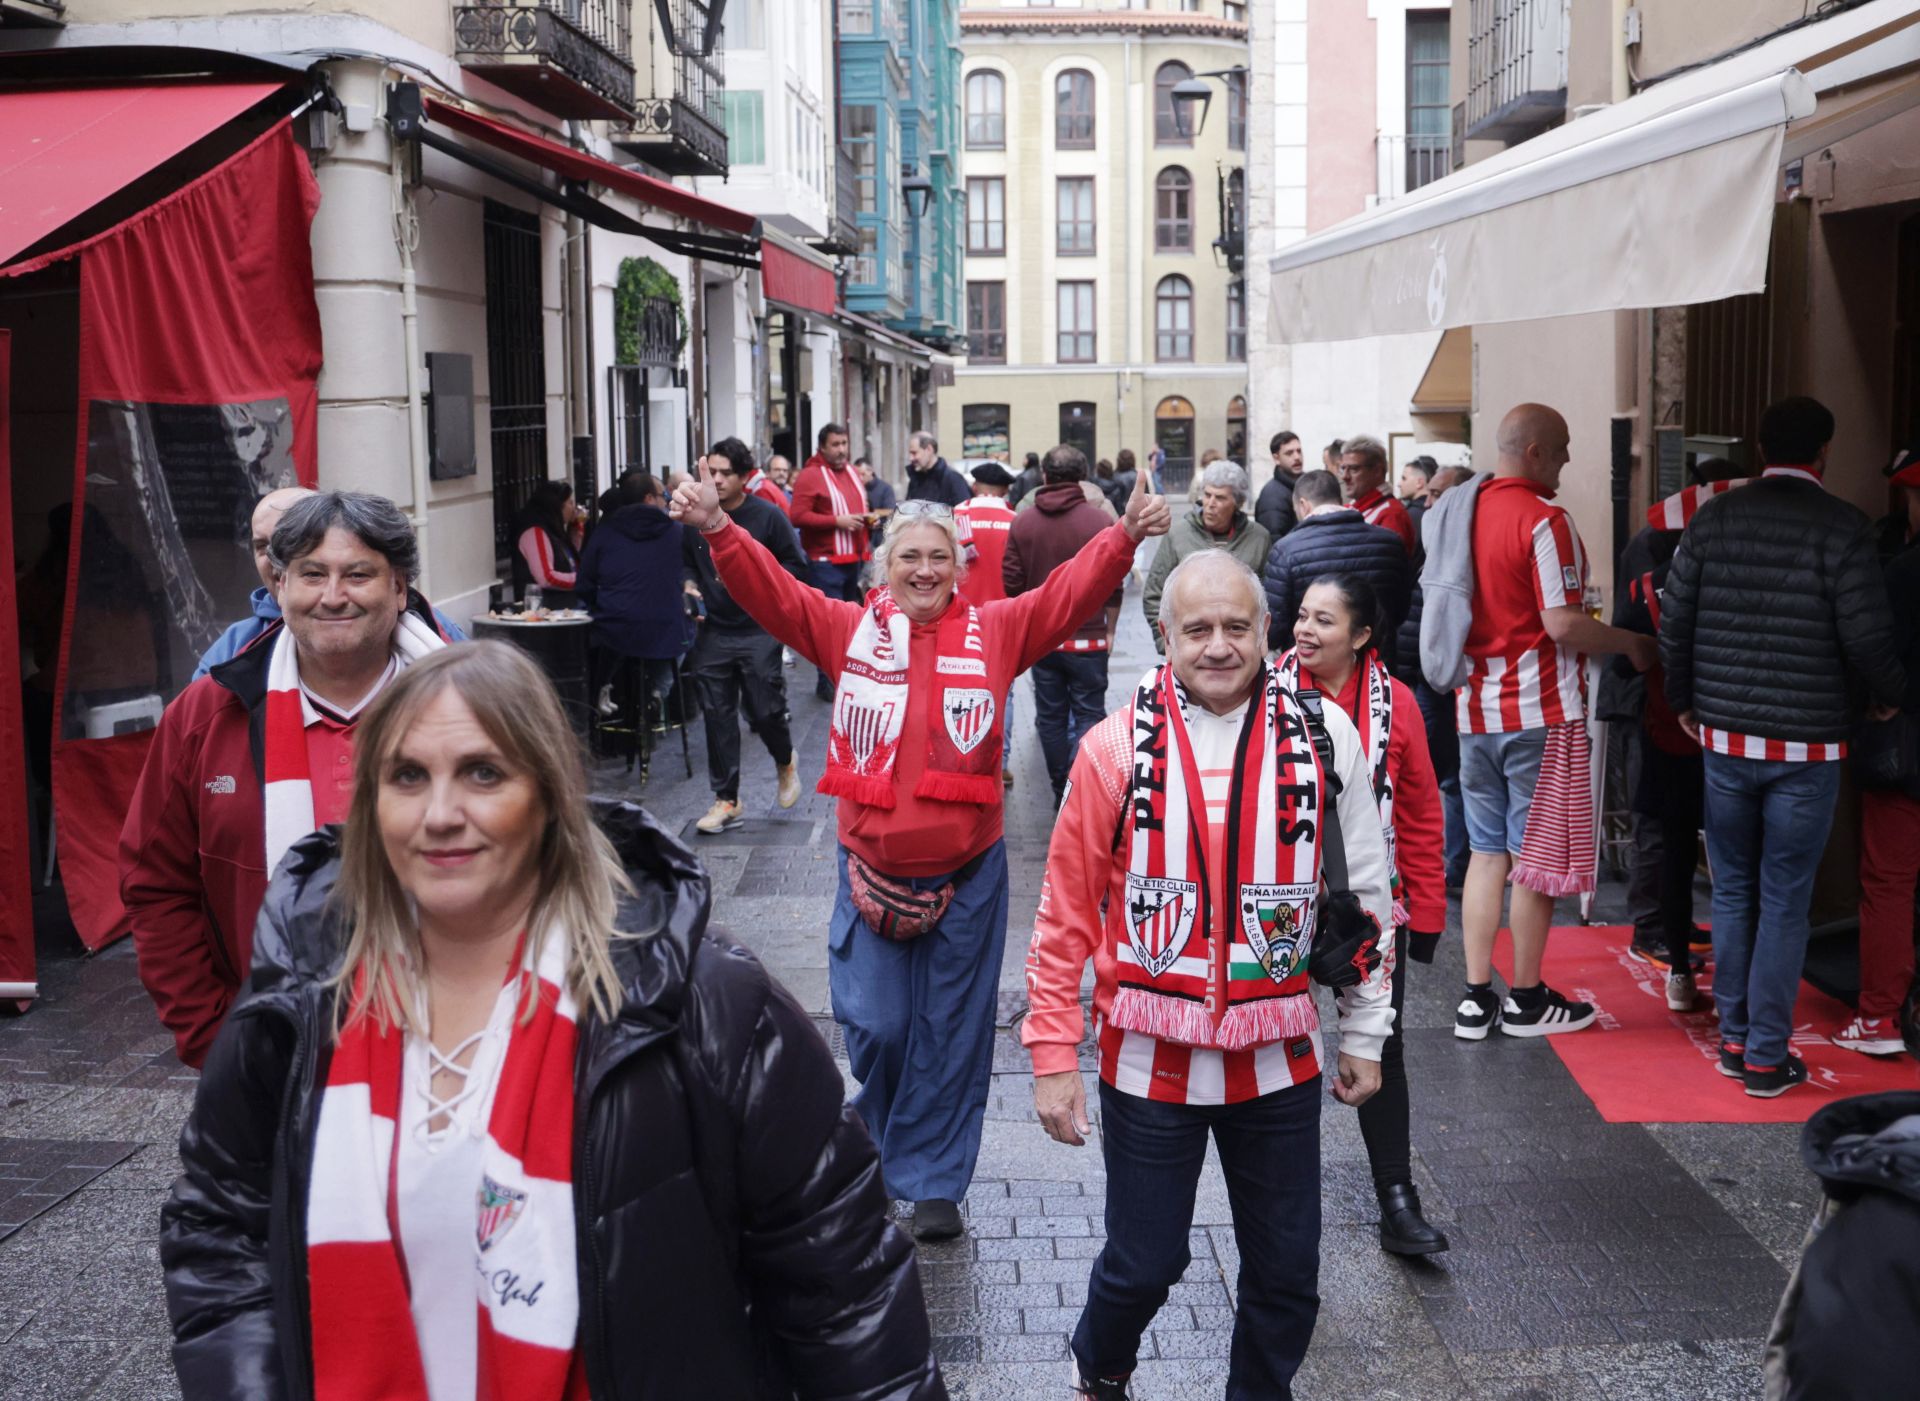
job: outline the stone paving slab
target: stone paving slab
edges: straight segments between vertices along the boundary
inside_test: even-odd
[[[139,1149],[140,1143],[99,1140],[68,1140],[0,1138],[0,1241],[96,1180]]]
[[[1375,1205],[1356,1116],[1329,1098],[1322,1117],[1322,1314],[1296,1389],[1303,1401],[1451,1401],[1455,1398],[1741,1398],[1759,1395],[1759,1339],[1816,1198],[1798,1159],[1796,1126],[1606,1125],[1545,1045],[1499,1037],[1468,1045],[1449,1033],[1461,976],[1457,908],[1435,966],[1409,968],[1408,1057],[1414,1097],[1414,1172],[1433,1219],[1451,1234],[1454,1249],[1434,1262],[1403,1262],[1378,1250]],[[174,1144],[196,1085],[154,1019],[125,943],[83,960],[56,926],[43,939],[42,1000],[29,1016],[0,1020],[0,1138],[82,1146],[79,1158],[119,1156],[98,1175],[0,1241],[0,1398],[173,1398],[155,1240],[159,1207],[179,1166]],[[933,1328],[952,1396],[983,1401],[1065,1400],[1066,1345],[1105,1235],[1104,1173],[1097,1139],[1079,1150],[1050,1142],[1034,1123],[1027,1061],[1018,1044],[1025,953],[1054,815],[1024,682],[1005,819],[1012,894],[994,1066],[978,1176],[966,1204],[967,1236],[920,1250]],[[834,1041],[823,933],[834,889],[834,804],[811,791],[824,752],[827,714],[804,663],[787,674],[806,793],[792,811],[774,807],[774,767],[750,736],[742,748],[746,827],[717,839],[689,837],[713,881],[717,921],[757,951]],[[1222,1396],[1239,1262],[1224,1183],[1211,1152],[1196,1197],[1189,1269],[1144,1340],[1136,1388],[1140,1401],[1195,1401]],[[696,721],[690,782],[672,740],[643,790],[617,761],[596,770],[595,789],[641,800],[669,830],[684,830],[712,801],[704,780],[704,734]],[[1152,657],[1133,593],[1112,671],[1115,703]],[[1606,888],[1597,914],[1617,918],[1620,892]]]

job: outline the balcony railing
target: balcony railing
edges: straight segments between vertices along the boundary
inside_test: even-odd
[[[1392,135],[1383,134],[1376,137],[1377,172],[1376,177],[1377,201],[1382,202],[1399,197],[1450,174],[1453,168],[1451,137],[1436,134]]]
[[[725,176],[729,167],[722,57],[718,49],[708,57],[692,51],[673,53],[656,19],[649,26],[649,62],[639,84],[632,124],[609,133],[615,145],[669,174]],[[705,0],[669,0],[676,33],[684,35],[705,33],[711,8]]]
[[[1470,0],[1468,51],[1467,135],[1479,139],[1523,140],[1558,121],[1566,112],[1567,44],[1571,0]]]
[[[492,0],[453,7],[455,57],[461,65],[557,116],[590,119],[627,120],[633,113],[634,77],[631,40],[631,0]]]

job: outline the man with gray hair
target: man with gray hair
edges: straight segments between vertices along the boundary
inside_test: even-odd
[[[1347,502],[1357,510],[1368,524],[1383,526],[1400,537],[1410,559],[1418,549],[1418,538],[1411,518],[1403,504],[1386,491],[1388,472],[1388,448],[1377,438],[1361,434],[1343,441],[1338,472]]]
[[[1322,1051],[1308,968],[1336,988],[1341,1038],[1333,1094],[1357,1107],[1380,1087],[1380,1055],[1395,1019],[1386,975],[1393,931],[1389,864],[1365,755],[1352,722],[1335,706],[1324,707],[1322,760],[1307,705],[1265,655],[1265,599],[1257,576],[1223,550],[1200,550],[1166,576],[1160,621],[1167,657],[1082,743],[1052,835],[1027,967],[1030,1010],[1021,1034],[1033,1062],[1036,1114],[1053,1140],[1078,1147],[1091,1131],[1077,1053],[1086,1029],[1080,990],[1087,961],[1094,962],[1107,1229],[1071,1344],[1075,1394],[1101,1401],[1124,1399],[1143,1333],[1186,1269],[1196,1191],[1210,1131],[1226,1173],[1240,1268],[1227,1397],[1287,1397],[1318,1316]],[[1341,899],[1327,832],[1335,812],[1352,900]],[[1340,949],[1313,952],[1317,927]]]
[[[1158,629],[1160,600],[1171,571],[1188,556],[1206,549],[1223,549],[1257,574],[1267,558],[1272,536],[1249,515],[1250,481],[1244,467],[1225,459],[1212,462],[1199,477],[1197,498],[1191,511],[1176,521],[1155,552],[1143,593],[1143,606],[1157,645],[1164,652],[1164,639]]]
[[[971,485],[939,455],[935,437],[924,431],[916,431],[909,437],[909,454],[907,500],[932,500],[956,508],[972,498]]]
[[[290,846],[322,825],[345,821],[352,794],[354,723],[401,668],[445,644],[426,601],[409,586],[418,571],[418,544],[405,514],[383,496],[324,491],[292,503],[272,532],[269,548],[283,616],[253,645],[189,685],[165,710],[120,836],[121,893],[131,924],[140,975],[185,1063],[199,1067],[248,972],[254,924],[269,877]]]

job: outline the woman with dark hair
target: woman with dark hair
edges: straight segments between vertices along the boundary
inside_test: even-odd
[[[546,608],[574,607],[578,558],[584,527],[576,505],[571,484],[558,478],[537,482],[514,522],[515,551],[512,557],[512,581],[522,599],[528,586],[541,588]]]
[[[161,1212],[161,1250],[181,1393],[196,1400],[508,1397],[516,1401],[681,1401],[686,1397],[943,1399],[911,1246],[888,1220],[873,1143],[844,1102],[840,1072],[805,1012],[750,954],[708,925],[709,881],[689,853],[631,805],[591,812],[582,765],[551,683],[517,647],[481,641],[442,650],[402,671],[359,720],[351,816],[294,844],[269,887],[256,931],[249,987],[213,1044],[180,1145],[183,1172]]]
[[[1386,624],[1377,594],[1363,576],[1339,574],[1319,576],[1307,589],[1293,625],[1294,648],[1280,662],[1285,685],[1315,687],[1353,720],[1367,753],[1394,883],[1396,938],[1388,961],[1395,1018],[1382,1058],[1382,1088],[1358,1110],[1381,1210],[1382,1249],[1401,1255],[1424,1255],[1448,1250],[1447,1237],[1425,1220],[1411,1174],[1410,1110],[1402,1028],[1407,970],[1398,955],[1403,945],[1411,959],[1431,964],[1446,915],[1442,809],[1421,713],[1411,689],[1389,675],[1374,644]]]

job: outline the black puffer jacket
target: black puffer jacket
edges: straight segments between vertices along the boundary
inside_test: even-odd
[[[1871,526],[1863,513],[1807,479],[1769,476],[1705,502],[1689,525],[1671,564],[1661,599],[1660,640],[1667,698],[1676,714],[1691,711],[1700,724],[1781,741],[1828,742],[1844,739],[1856,708],[1850,680],[1857,678],[1875,703],[1899,704],[1904,687],[1886,591],[1876,560]]]
[[[748,952],[707,930],[708,880],[689,853],[630,804],[604,816],[639,891],[619,927],[647,936],[613,946],[627,997],[615,1021],[583,1020],[577,1057],[574,1192],[581,1280],[581,1337],[591,1394],[599,1401],[685,1401],[689,1398],[834,1398],[838,1401],[934,1401],[943,1398],[911,1246],[889,1221],[876,1150],[843,1099],[842,1077],[804,1012]],[[340,931],[325,907],[339,867],[332,828],[299,842],[269,890],[255,938],[251,985],[214,1043],[180,1147],[184,1170],[162,1212],[161,1247],[181,1390],[195,1401],[289,1401],[312,1394],[303,1222],[332,1005],[324,986],[339,962]]]
[[[1414,576],[1403,541],[1394,531],[1367,523],[1356,510],[1321,511],[1304,519],[1270,548],[1262,575],[1270,607],[1269,643],[1277,652],[1291,647],[1294,622],[1306,590],[1314,579],[1328,573],[1353,573],[1365,578],[1375,589],[1387,619],[1376,643],[1390,669],[1396,661],[1396,634],[1409,609]]]
[[[1826,1194],[1770,1332],[1765,1365],[1767,1401],[1874,1401],[1912,1394],[1920,1368],[1920,1272],[1920,1093],[1902,1091],[1847,1098],[1819,1110],[1805,1125],[1801,1150],[1807,1166],[1819,1179]]]

